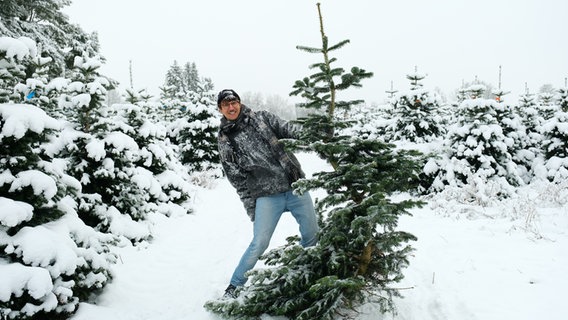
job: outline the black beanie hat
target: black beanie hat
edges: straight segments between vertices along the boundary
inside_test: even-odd
[[[239,96],[234,90],[230,89],[225,89],[221,91],[220,91],[218,95],[217,102],[219,108],[220,106],[222,101],[227,100],[227,101],[231,101],[235,100],[240,102],[240,98]]]

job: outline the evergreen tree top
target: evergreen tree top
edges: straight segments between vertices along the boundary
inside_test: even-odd
[[[406,77],[407,79],[415,81],[419,81],[425,79],[427,76],[427,74],[417,72],[413,72],[406,75]]]

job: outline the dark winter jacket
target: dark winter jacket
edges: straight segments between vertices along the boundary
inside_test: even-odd
[[[231,183],[235,188],[243,203],[250,218],[254,221],[255,204],[257,198],[284,192],[291,190],[291,184],[304,176],[299,163],[293,154],[285,151],[283,146],[279,139],[286,138],[296,138],[299,127],[285,121],[266,111],[253,111],[242,104],[239,117],[234,121],[228,121],[224,116],[221,120],[220,130],[218,136],[218,145],[220,158],[226,175]]]

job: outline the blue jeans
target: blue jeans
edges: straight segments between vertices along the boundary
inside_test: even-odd
[[[244,253],[232,276],[230,283],[235,286],[242,286],[248,281],[245,273],[253,268],[260,257],[269,246],[270,240],[282,214],[289,210],[298,223],[301,236],[301,245],[304,247],[314,246],[317,241],[318,224],[312,200],[308,192],[306,192],[302,195],[294,195],[291,190],[287,192],[258,198],[256,201],[255,218],[253,226],[253,239]]]

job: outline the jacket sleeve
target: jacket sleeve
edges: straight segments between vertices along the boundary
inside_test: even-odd
[[[286,121],[271,113],[266,111],[262,111],[262,115],[266,120],[268,124],[273,130],[279,139],[287,138],[292,139],[298,139],[303,126],[289,121]]]
[[[242,170],[232,159],[228,159],[224,157],[223,153],[221,153],[221,162],[226,175],[228,179],[231,184],[235,189],[241,200],[251,221],[254,221],[255,213],[256,199],[251,197],[250,192],[247,186],[246,174]]]

